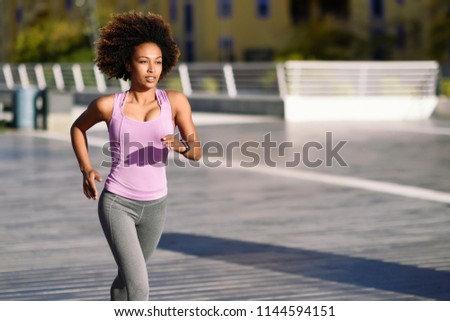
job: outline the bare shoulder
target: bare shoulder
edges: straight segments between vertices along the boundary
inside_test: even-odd
[[[189,102],[187,98],[183,93],[176,91],[175,91],[170,90],[166,91],[168,98],[172,105],[173,104],[177,105],[180,104],[189,104]]]
[[[185,114],[185,113],[190,114],[191,112],[191,107],[189,102],[187,98],[183,93],[176,91],[167,91],[167,95],[171,105],[173,113],[175,118],[178,116],[176,115]]]
[[[109,123],[112,115],[114,96],[110,95],[111,96],[103,96],[96,99],[91,102],[88,107],[73,123],[72,128],[76,127],[84,131],[88,130],[90,128],[97,123],[104,121]]]
[[[108,121],[109,120],[112,114],[113,107],[114,101],[114,95],[108,95],[106,96],[102,96],[92,101],[89,106],[88,109],[90,109],[92,113],[97,114],[100,119]]]
[[[106,95],[108,96],[103,96],[99,97],[91,102],[90,107],[91,105],[94,109],[95,108],[101,112],[109,112],[112,110],[114,101],[114,95]]]

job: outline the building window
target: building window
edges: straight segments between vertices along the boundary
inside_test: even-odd
[[[194,27],[193,23],[194,23],[193,15],[193,11],[192,4],[188,3],[186,3],[184,8],[185,28],[186,33],[190,34],[191,33],[193,32]]]
[[[270,0],[256,0],[257,12],[257,16],[260,18],[268,18],[270,13]]]
[[[170,0],[169,3],[169,12],[171,21],[175,22],[178,18],[177,1],[178,0]]]
[[[15,14],[16,18],[16,22],[19,24],[23,22],[24,14],[23,7],[19,6],[17,8],[16,6]]]
[[[73,0],[65,0],[65,9],[68,11],[72,9],[73,5]]]
[[[383,0],[371,0],[371,10],[372,16],[373,18],[382,19],[384,15],[384,7]]]
[[[294,24],[303,21],[310,19],[312,16],[312,14],[319,14],[320,17],[331,16],[342,19],[348,19],[350,10],[349,0],[290,0],[290,8],[291,18]]]
[[[187,62],[193,62],[195,58],[194,53],[194,44],[192,40],[190,39],[185,42],[185,52],[186,56],[185,58]]]
[[[402,5],[405,3],[405,0],[396,0],[397,4]]]
[[[371,30],[370,38],[372,50],[372,59],[375,60],[389,60],[390,58],[390,48],[387,46],[386,35],[384,28],[380,28],[376,27]]]
[[[218,16],[221,18],[227,18],[231,17],[232,13],[232,0],[218,0]]]
[[[337,0],[320,0],[319,2],[320,8],[321,17],[329,15],[339,18],[346,19],[349,17],[349,1],[347,0],[335,1]]]
[[[310,15],[311,5],[310,0],[291,0],[290,3],[290,10],[292,22],[295,24],[308,19]]]
[[[140,3],[143,4],[147,3],[147,0],[139,0]]]
[[[404,25],[398,25],[396,28],[396,45],[397,49],[402,50],[404,50],[406,46],[406,32],[404,27],[402,26]]]
[[[220,61],[225,61],[227,62],[234,61],[233,46],[233,39],[229,37],[223,37],[219,39],[219,49]]]

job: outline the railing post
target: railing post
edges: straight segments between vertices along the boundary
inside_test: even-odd
[[[74,64],[72,67],[72,71],[74,79],[75,85],[76,90],[79,92],[83,92],[85,88],[85,87],[81,70],[81,66],[78,64]]]
[[[119,82],[121,90],[124,91],[128,90],[130,87],[130,86],[129,82],[122,79],[119,79]]]
[[[188,96],[192,94],[192,89],[189,75],[188,68],[186,64],[180,64],[178,68],[179,74],[180,76],[180,80],[183,92],[186,96]]]
[[[106,90],[107,89],[105,80],[103,75],[100,71],[97,65],[94,65],[94,75],[96,80],[97,90],[100,92],[105,92]]]
[[[25,64],[20,64],[18,67],[18,71],[21,84],[22,88],[27,88],[31,85],[30,84],[26,68]]]
[[[62,71],[61,66],[62,65],[56,64],[54,65],[53,65],[52,69],[55,81],[56,88],[61,91],[63,91],[65,87]]]
[[[223,67],[224,76],[228,94],[229,97],[236,97],[237,95],[237,91],[235,82],[232,68],[231,64],[225,64]]]
[[[40,64],[36,64],[34,68],[37,82],[38,88],[42,90],[46,88],[47,86],[43,68],[44,67]]]
[[[436,61],[434,64],[434,68],[429,68],[431,69],[430,71],[432,74],[432,79],[431,83],[432,83],[431,87],[428,91],[428,95],[437,95],[437,91],[439,79],[440,67],[438,63]]]
[[[15,84],[14,83],[13,76],[10,64],[7,64],[3,65],[2,69],[4,76],[7,88],[12,90]]]
[[[284,97],[288,94],[287,87],[285,71],[285,64],[283,63],[277,63],[276,68],[276,72],[278,85],[279,93],[280,97]]]

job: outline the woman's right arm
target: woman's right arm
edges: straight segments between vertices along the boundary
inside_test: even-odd
[[[104,96],[106,97],[101,97],[91,102],[87,109],[78,117],[72,125],[70,131],[72,144],[83,178],[83,192],[88,199],[98,199],[98,192],[94,181],[102,181],[99,173],[93,169],[89,158],[86,131],[99,122],[104,121],[108,123],[111,118],[113,105],[113,96]]]

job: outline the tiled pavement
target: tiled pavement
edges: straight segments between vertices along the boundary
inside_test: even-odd
[[[280,120],[221,117],[214,115],[199,119],[199,133],[208,151],[201,166],[181,166],[172,158],[168,167],[170,196],[165,232],[158,249],[149,263],[151,300],[450,300],[450,123],[431,121],[416,123],[330,123],[288,124]],[[108,300],[109,285],[115,273],[115,266],[97,219],[96,202],[85,200],[81,190],[81,177],[66,133],[6,132],[0,134],[0,300]],[[99,166],[105,158],[101,148],[105,140],[104,132],[90,132],[91,158],[105,178],[109,169]],[[274,147],[265,149],[262,144],[269,134]],[[288,165],[300,153],[301,162],[294,167]],[[343,147],[330,159],[340,142]],[[223,147],[223,158],[217,157]]]

